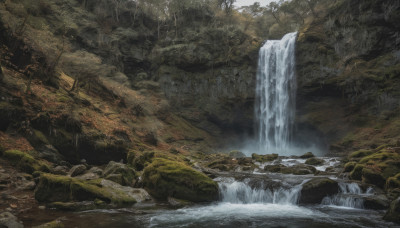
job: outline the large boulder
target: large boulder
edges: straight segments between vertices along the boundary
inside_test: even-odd
[[[217,183],[205,175],[180,162],[160,158],[156,158],[151,164],[144,169],[143,178],[143,184],[146,190],[153,196],[158,199],[165,200],[169,197],[196,202],[212,201],[218,199],[218,188]]]
[[[105,178],[126,186],[132,186],[135,184],[136,180],[136,175],[134,169],[122,163],[111,161],[110,161],[106,167],[104,171],[103,176]]]
[[[5,159],[9,161],[16,167],[20,170],[24,172],[32,174],[32,173],[36,171],[41,171],[48,172],[51,170],[50,169],[46,162],[36,159],[31,155],[25,152],[24,152],[17,150],[6,150],[8,151],[4,151],[2,155],[4,159]]]
[[[111,203],[120,206],[126,206],[134,204],[137,201],[134,196],[121,186],[118,184],[107,180],[101,179],[86,181],[70,177],[43,173],[40,175],[39,182],[35,190],[35,198],[40,202],[54,202],[61,201],[59,202],[78,201],[92,201],[98,199],[107,203]]]
[[[321,203],[321,202],[324,197],[333,195],[338,193],[339,191],[339,187],[337,182],[331,179],[327,178],[315,178],[303,184],[303,185],[301,192],[301,195],[299,201],[300,204],[316,204]]]
[[[324,160],[322,159],[321,159],[314,157],[310,157],[312,158],[308,158],[305,162],[305,164],[310,165],[316,166],[324,164]]]
[[[22,228],[24,227],[18,220],[14,215],[9,212],[2,212],[4,213],[0,213],[0,227],[2,227],[8,228],[6,227],[13,228]]]
[[[398,223],[400,223],[400,197],[399,197],[391,203],[390,206],[389,210],[387,212],[384,217],[385,220],[392,221]]]

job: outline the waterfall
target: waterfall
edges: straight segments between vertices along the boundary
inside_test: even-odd
[[[244,182],[236,181],[232,180],[228,180],[223,182],[219,182],[219,186],[221,198],[221,202],[227,202],[237,204],[250,204],[254,203],[287,204],[293,205],[298,203],[299,195],[303,184],[296,185],[286,189],[281,187],[276,189],[271,190],[262,186],[258,188],[254,188],[250,187],[248,183]]]
[[[255,114],[256,126],[258,133],[258,144],[260,153],[273,152],[277,152],[282,154],[286,152],[290,146],[291,141],[295,115],[296,80],[295,75],[295,43],[297,32],[287,34],[280,40],[268,40],[261,48],[259,52],[257,79],[256,95]]]
[[[362,197],[363,196],[367,195],[371,195],[373,194],[373,190],[370,186],[364,193],[357,183],[339,183],[340,192],[339,193],[335,195],[330,197],[326,197],[323,199],[321,204],[325,205],[329,205],[345,207],[363,209],[364,207],[364,201]]]

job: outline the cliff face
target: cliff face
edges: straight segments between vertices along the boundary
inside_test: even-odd
[[[338,1],[326,16],[315,19],[312,23],[301,30],[298,37],[297,48],[298,98],[298,123],[313,127],[324,134],[332,151],[347,151],[355,148],[372,147],[385,143],[396,144],[400,136],[400,118],[399,114],[400,100],[400,47],[399,20],[400,10],[398,2],[372,0],[368,1]]]
[[[238,135],[252,133],[253,105],[254,101],[257,55],[260,42],[250,37],[234,27],[218,28],[210,28],[204,27],[199,31],[188,28],[178,44],[170,42],[157,47],[154,52],[153,63],[157,66],[154,74],[167,98],[179,115],[190,121],[200,128],[217,137],[229,134]]]

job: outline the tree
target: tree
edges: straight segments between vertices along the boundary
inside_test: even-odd
[[[232,13],[233,5],[236,1],[237,0],[218,0],[218,4],[222,10],[223,9],[224,9],[226,14],[229,15]]]

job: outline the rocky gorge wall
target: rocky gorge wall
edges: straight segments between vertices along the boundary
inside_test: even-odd
[[[400,54],[399,13],[399,2],[372,0],[370,1],[338,1],[325,17],[315,19],[311,24],[305,27],[300,31],[297,42],[297,59],[298,91],[297,116],[299,124],[306,124],[315,128],[324,134],[331,151],[348,151],[355,148],[375,147],[381,144],[396,144],[399,138],[400,77]]]

